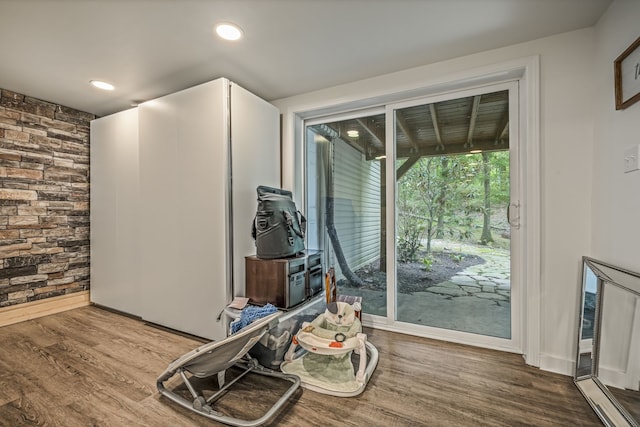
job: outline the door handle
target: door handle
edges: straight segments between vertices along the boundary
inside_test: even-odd
[[[519,212],[520,204],[517,202],[513,203],[510,203],[507,208],[507,220],[511,227],[516,229],[520,229],[520,217]]]

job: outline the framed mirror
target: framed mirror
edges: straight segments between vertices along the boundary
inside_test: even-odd
[[[582,285],[580,293],[580,316],[578,324],[577,346],[574,381],[578,388],[605,425],[619,427],[623,426],[640,427],[640,274],[587,257],[583,257]]]

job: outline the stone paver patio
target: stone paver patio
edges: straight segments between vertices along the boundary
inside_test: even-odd
[[[429,287],[426,291],[409,294],[398,294],[398,320],[400,321],[503,338],[511,338],[511,297],[509,251],[446,242],[447,251],[478,255],[485,259],[485,264],[472,266],[458,273],[448,281]],[[363,308],[365,313],[386,316],[386,293],[383,291],[349,288],[348,294],[363,296]],[[435,251],[442,250],[445,242],[433,240],[432,245]]]

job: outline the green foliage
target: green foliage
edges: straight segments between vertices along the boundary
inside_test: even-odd
[[[431,271],[433,263],[433,258],[429,255],[422,259],[423,266],[424,264],[424,268],[427,272]]]
[[[484,160],[489,162],[483,165],[483,154],[470,154],[424,157],[417,161],[398,181],[397,203],[399,218],[399,233],[398,246],[400,259],[413,260],[421,239],[426,239],[426,251],[430,254],[432,238],[450,238],[471,242],[477,234],[477,229],[483,227],[483,214],[490,220],[493,209],[503,210],[509,202],[509,154],[507,150],[485,153]],[[485,188],[485,180],[489,182],[490,188]],[[491,226],[489,221],[484,227]],[[401,159],[397,166],[403,164]]]
[[[400,262],[410,262],[416,260],[418,251],[421,247],[421,243],[424,227],[420,218],[407,214],[399,214],[398,229],[398,242],[397,246],[398,254],[398,258]]]
[[[456,263],[460,263],[463,259],[463,255],[461,254],[450,254],[450,258]]]
[[[491,170],[490,175],[491,181],[492,201],[495,205],[508,204],[510,200],[509,161],[509,151],[498,151],[490,153],[491,157]]]

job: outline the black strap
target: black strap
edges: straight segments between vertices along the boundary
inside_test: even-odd
[[[287,227],[288,237],[288,241],[291,246],[295,245],[294,244],[294,238],[293,233],[299,237],[299,238],[304,239],[306,228],[306,218],[298,211],[296,211],[296,218],[299,229],[294,226],[293,215],[288,211],[282,211]]]
[[[258,215],[254,216],[254,219],[252,223],[251,231],[251,235],[254,240],[256,240],[257,233],[256,226],[257,216]]]
[[[303,238],[306,233],[306,227],[307,221],[300,211],[296,211],[299,216],[299,221],[302,234],[301,238],[302,236]]]

